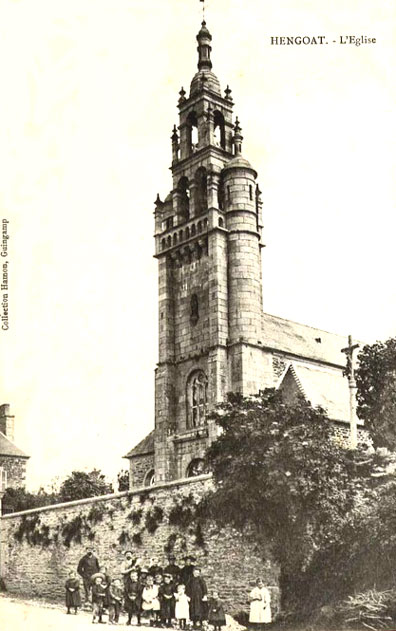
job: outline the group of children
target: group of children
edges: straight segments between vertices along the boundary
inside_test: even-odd
[[[200,568],[193,564],[194,558],[185,557],[183,567],[176,566],[174,554],[168,557],[168,564],[163,570],[158,564],[157,559],[151,559],[149,568],[144,567],[139,559],[134,559],[131,551],[125,552],[125,559],[120,568],[119,573],[122,578],[110,578],[106,568],[100,568],[91,550],[79,563],[78,572],[83,579],[86,599],[92,601],[93,623],[103,623],[103,615],[107,609],[109,624],[118,624],[123,605],[127,614],[126,625],[131,625],[135,616],[137,625],[141,624],[142,617],[148,618],[150,626],[169,627],[176,621],[178,628],[183,629],[191,622],[194,628],[203,627],[208,624],[213,626],[215,631],[219,631],[226,623],[223,603],[220,600],[217,591],[213,591],[209,597],[205,580],[202,578]],[[66,583],[66,605],[68,615],[73,608],[75,614],[81,605],[79,581],[75,573],[71,572]],[[93,571],[90,576],[86,568]]]

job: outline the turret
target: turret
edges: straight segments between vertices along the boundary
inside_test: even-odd
[[[258,228],[258,206],[256,196],[256,180],[257,174],[250,164],[241,154],[243,137],[238,119],[236,119],[234,130],[233,140],[235,155],[223,169],[223,181],[224,201],[226,213],[226,226],[228,230],[229,302],[229,334],[230,342],[245,341],[256,344],[261,337],[261,323],[262,305],[260,235]]]

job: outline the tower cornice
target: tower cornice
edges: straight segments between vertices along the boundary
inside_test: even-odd
[[[190,155],[174,163],[170,168],[174,175],[177,175],[183,171],[187,165],[194,167],[198,165],[202,160],[210,158],[211,156],[220,157],[226,163],[230,161],[234,156],[231,152],[212,144],[210,144],[198,149]]]
[[[200,92],[196,93],[183,101],[184,102],[177,104],[181,114],[182,113],[204,99],[208,102],[214,103],[214,102],[222,107],[227,111],[232,112],[234,103],[228,99],[218,94],[206,87],[203,87]]]

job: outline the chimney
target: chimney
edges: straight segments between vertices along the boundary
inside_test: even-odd
[[[5,435],[12,441],[14,441],[14,416],[10,415],[10,404],[2,404],[0,407],[0,431]]]

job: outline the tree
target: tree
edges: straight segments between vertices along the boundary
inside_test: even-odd
[[[59,492],[59,501],[64,502],[113,493],[113,486],[107,482],[104,476],[99,469],[94,469],[88,473],[81,471],[73,471],[61,484]]]
[[[106,481],[105,477],[100,470],[95,469],[88,473],[81,471],[74,471],[59,484],[59,480],[55,479],[48,488],[41,487],[36,493],[26,491],[26,488],[7,488],[2,504],[4,512],[17,512],[49,505],[113,493],[113,488],[111,484]]]
[[[363,420],[373,440],[374,446],[396,449],[396,338],[391,338],[384,343],[378,342],[372,345],[366,345],[358,356],[359,364],[356,370],[357,398],[358,405],[357,410],[358,416]]]
[[[228,524],[246,533],[250,532],[262,550],[266,542],[270,542],[272,553],[280,564],[283,604],[290,608],[308,606],[309,595],[310,566],[315,563],[317,552],[336,544],[355,501],[360,482],[370,473],[371,460],[363,457],[359,450],[351,451],[340,447],[333,439],[333,426],[322,409],[313,407],[301,397],[294,405],[283,402],[281,393],[268,389],[263,395],[249,398],[231,394],[226,403],[220,404],[212,417],[223,431],[207,452],[208,463],[212,470],[216,484],[214,492],[204,501],[202,511],[223,525]],[[359,466],[358,461],[367,463]]]
[[[49,505],[59,502],[57,494],[51,491],[46,491],[41,487],[37,493],[28,492],[25,488],[21,487],[17,488],[9,487],[6,490],[2,503],[3,513],[17,512]]]
[[[119,492],[124,491],[128,491],[129,489],[129,471],[127,470],[122,470],[117,474],[118,490]]]

